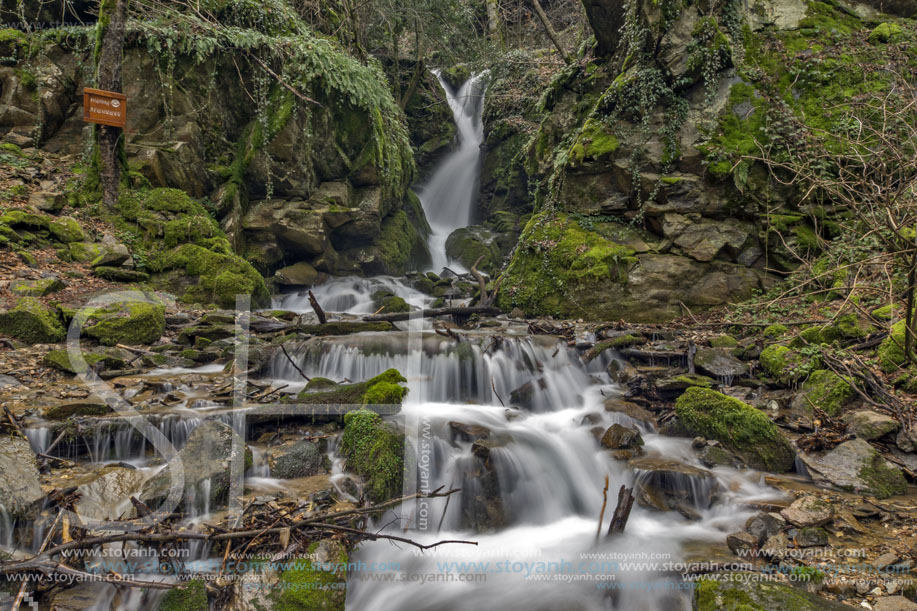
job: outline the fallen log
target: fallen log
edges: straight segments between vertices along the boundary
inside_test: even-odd
[[[622,485],[619,490],[618,497],[618,501],[611,520],[607,537],[618,533],[623,533],[631,511],[635,498],[633,495],[633,489]]]
[[[449,307],[426,309],[419,312],[420,317],[425,318],[431,318],[445,316],[469,316],[474,314],[489,315],[499,314],[502,310],[493,306],[467,306],[463,307]],[[409,320],[412,316],[413,312],[399,312],[393,313],[368,316],[362,319],[366,322],[395,322]]]

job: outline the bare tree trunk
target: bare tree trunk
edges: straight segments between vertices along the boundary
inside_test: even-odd
[[[100,5],[96,43],[96,81],[98,88],[109,91],[122,92],[122,51],[128,0],[104,0]],[[124,150],[121,128],[101,125],[97,126],[96,133],[99,156],[99,172],[104,205],[110,210],[117,207]]]
[[[911,363],[914,344],[914,309],[915,287],[917,281],[917,255],[913,255],[909,267],[907,281],[905,328],[905,345],[904,349],[906,361]]]
[[[485,0],[488,23],[488,29],[491,40],[499,44],[501,48],[505,48],[505,44],[502,25],[499,14],[499,0]]]
[[[554,29],[542,7],[539,0],[532,0],[536,12],[549,37],[565,63],[570,65],[571,61],[570,58],[561,44],[558,34]]]

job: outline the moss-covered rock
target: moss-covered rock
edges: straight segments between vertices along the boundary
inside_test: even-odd
[[[319,543],[312,543],[307,550],[308,557],[295,562],[281,574],[280,583],[269,594],[273,611],[345,611],[345,602],[348,555],[342,544],[337,541],[323,541]]]
[[[774,339],[778,339],[782,337],[788,333],[789,329],[785,325],[779,324],[770,325],[763,330],[762,334],[765,338]]]
[[[874,28],[871,32],[868,38],[869,42],[876,43],[886,43],[893,42],[902,36],[903,32],[901,27],[898,23],[883,22]]]
[[[335,384],[329,380],[318,382],[309,386],[297,396],[297,400],[302,403],[327,405],[331,404],[352,405],[387,405],[400,404],[408,391],[399,385],[407,381],[396,369],[390,369],[381,374],[363,382],[350,384]],[[315,380],[327,380],[322,377]]]
[[[10,285],[10,291],[16,295],[38,297],[47,295],[62,290],[67,286],[60,278],[54,277],[49,277],[31,281],[19,279],[13,281]]]
[[[716,348],[732,349],[738,347],[738,341],[730,335],[721,335],[710,338],[709,343],[711,347]]]
[[[791,349],[779,344],[771,344],[763,349],[759,357],[759,361],[763,369],[775,380],[781,383],[789,384],[803,377],[812,371],[818,369],[821,365],[821,358],[819,354],[805,354],[801,351]]]
[[[306,333],[318,336],[341,335],[346,335],[365,332],[382,332],[394,330],[392,323],[385,321],[370,322],[354,321],[335,321],[331,322],[311,325],[301,325],[297,328]]]
[[[741,401],[712,390],[693,387],[688,389],[676,400],[676,412],[680,425],[698,435],[719,441],[728,449],[740,457],[750,466],[757,469],[783,473],[793,468],[795,455],[793,448],[777,427],[765,414]]]
[[[93,269],[93,275],[103,279],[115,282],[134,283],[141,283],[149,281],[150,277],[148,273],[144,272],[120,267],[98,266]]]
[[[54,221],[51,221],[48,226],[49,231],[54,238],[58,241],[66,244],[86,241],[86,236],[78,222],[74,219],[70,217],[62,217]]]
[[[69,254],[72,260],[78,262],[90,262],[94,260],[104,253],[106,249],[104,245],[96,243],[78,242],[73,242],[68,245],[69,249]]]
[[[832,371],[828,370],[817,370],[812,372],[803,385],[801,391],[794,400],[793,407],[808,415],[812,415],[814,407],[820,409],[830,416],[835,416],[839,414],[842,407],[854,397],[855,393],[849,382]]]
[[[383,313],[388,313],[409,312],[411,308],[409,304],[402,298],[393,294],[389,291],[381,290],[373,293],[372,298],[374,308]]]
[[[82,356],[86,362],[87,366],[92,367],[100,363],[103,368],[108,369],[119,369],[125,367],[125,360],[120,355],[103,352],[83,352]],[[70,358],[67,350],[51,350],[42,359],[43,364],[71,374],[79,373]]]
[[[89,314],[82,326],[83,334],[96,339],[103,344],[112,346],[119,344],[133,345],[152,344],[161,338],[165,330],[164,306],[158,304],[143,302],[120,302],[101,307]]]
[[[892,326],[888,337],[882,341],[877,350],[877,355],[880,367],[885,373],[892,373],[907,363],[907,359],[904,351],[905,345],[905,320],[900,320]]]
[[[64,328],[57,314],[34,297],[22,297],[16,303],[15,307],[5,312],[0,312],[0,333],[30,343],[52,343],[63,341],[65,334]]]
[[[457,229],[448,236],[445,247],[447,256],[452,260],[456,260],[464,266],[469,269],[479,260],[477,269],[488,274],[494,274],[501,266],[503,254],[498,244],[498,234],[488,228],[480,226],[470,226]]]
[[[185,582],[181,587],[169,590],[159,603],[158,611],[208,611],[209,605],[205,585],[202,580],[196,579]]]
[[[782,611],[789,609],[804,611],[842,611],[850,607],[823,598],[816,594],[792,585],[776,581],[757,579],[755,573],[735,574],[733,579],[699,580],[694,587],[694,610],[699,611]]]
[[[347,459],[349,468],[363,477],[370,497],[378,502],[397,496],[402,488],[404,465],[404,436],[383,422],[380,414],[364,409],[346,413],[344,418],[345,426],[341,446],[342,452]],[[390,383],[382,382],[387,388]]]
[[[42,417],[48,420],[57,421],[62,421],[77,417],[82,417],[103,416],[112,413],[112,409],[103,401],[90,398],[91,399],[72,401],[47,408],[42,413]]]

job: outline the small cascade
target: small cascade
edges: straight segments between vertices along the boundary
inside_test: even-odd
[[[433,298],[407,286],[401,280],[383,275],[371,278],[351,277],[333,278],[311,289],[317,300],[326,312],[357,314],[372,314],[379,308],[373,304],[373,295],[379,291],[385,291],[403,297],[408,304],[419,308],[427,306]],[[312,312],[307,290],[275,296],[271,309],[279,309],[302,313]]]

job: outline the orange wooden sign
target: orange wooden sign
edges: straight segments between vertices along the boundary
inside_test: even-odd
[[[83,89],[83,121],[122,128],[126,126],[126,96],[120,93],[88,88]]]

